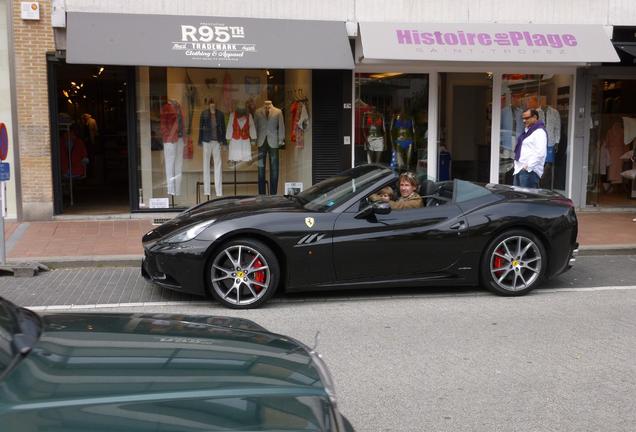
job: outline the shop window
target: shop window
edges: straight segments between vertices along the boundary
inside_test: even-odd
[[[263,194],[276,195],[296,193],[310,186],[312,178],[311,70],[266,70],[175,68],[153,68],[139,67],[137,71],[137,110],[139,157],[138,176],[140,209],[186,207],[205,200],[223,196]]]
[[[399,171],[411,170],[426,174],[428,138],[428,75],[423,74],[386,73],[359,73],[355,75],[355,164],[380,163]]]
[[[517,74],[511,73],[502,75],[502,83],[500,137],[499,182],[503,184],[513,184],[515,148],[519,138],[524,132],[524,126],[522,120],[522,113],[529,109],[536,109],[539,113],[540,120],[544,122],[548,139],[548,146],[543,175],[540,184],[542,188],[565,191],[568,138],[568,123],[572,86],[572,75],[546,74],[541,75],[531,74]]]

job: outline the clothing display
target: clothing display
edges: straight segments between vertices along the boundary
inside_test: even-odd
[[[165,171],[168,195],[181,195],[181,185],[183,160],[184,142],[183,138],[178,138],[177,142],[164,142],[164,146],[163,150],[164,154]]]
[[[624,139],[623,141],[625,145],[630,144],[636,137],[636,118],[628,117],[622,117],[623,121],[624,131]]]
[[[385,149],[385,137],[386,133],[384,116],[376,111],[368,111],[363,114],[362,120],[363,124],[362,131],[364,135],[365,143],[365,148],[367,152],[367,159],[369,163],[378,163],[381,159],[381,154]]]
[[[255,119],[257,134],[258,156],[258,184],[259,194],[265,194],[265,179],[266,161],[269,160],[270,170],[270,183],[269,181],[270,194],[275,195],[277,191],[279,167],[278,151],[284,144],[285,134],[285,130],[282,110],[278,109],[269,101],[265,101],[265,105],[255,111]]]
[[[398,114],[394,116],[391,126],[391,136],[394,150],[397,156],[397,164],[399,169],[406,169],[411,168],[415,142],[414,139],[415,132],[413,119],[407,117],[403,114]]]
[[[257,144],[259,147],[263,145],[266,139],[271,148],[278,148],[284,145],[285,134],[284,119],[282,111],[274,106],[268,101],[266,101],[264,106],[257,109],[254,115],[254,120],[256,124]]]
[[[214,179],[215,193],[217,197],[222,197],[222,167],[221,148],[221,144],[219,141],[213,140],[211,141],[205,141],[202,143],[203,151],[203,174],[204,194],[209,196],[211,191],[210,184],[210,159],[212,156],[214,167]]]
[[[86,167],[89,162],[87,150],[84,141],[72,132],[63,132],[60,137],[60,152],[61,172],[63,177],[67,178],[71,177],[76,178],[81,178],[86,176]]]
[[[214,177],[215,193],[217,197],[222,196],[222,171],[221,144],[226,145],[225,114],[215,108],[213,113],[210,107],[201,112],[199,126],[199,145],[203,147],[203,172],[204,194],[210,196],[210,158],[212,157],[214,168]]]
[[[544,124],[548,139],[548,146],[553,146],[558,145],[560,140],[561,134],[561,118],[560,114],[558,110],[550,106],[546,106],[538,110],[539,114],[539,118]]]
[[[251,149],[251,140],[255,140],[257,136],[253,117],[244,108],[230,113],[226,134],[226,138],[229,142],[229,150],[228,159],[235,162],[252,160]]]
[[[606,147],[609,155],[609,161],[607,173],[607,182],[615,184],[622,183],[621,171],[623,171],[622,166],[621,155],[625,152],[624,137],[624,130],[621,121],[616,121],[608,130],[603,141],[602,145]]]
[[[363,131],[363,117],[366,112],[374,111],[374,107],[358,99],[355,103],[355,123],[356,127],[355,134],[355,146],[365,146],[365,141]]]
[[[160,118],[160,126],[163,143],[165,174],[167,186],[167,193],[170,195],[180,195],[184,145],[184,138],[185,134],[182,108],[176,100],[170,100],[161,107]]]
[[[309,116],[306,106],[306,99],[293,101],[290,106],[291,122],[290,141],[296,145],[296,148],[300,149],[304,148],[304,131],[308,128]]]

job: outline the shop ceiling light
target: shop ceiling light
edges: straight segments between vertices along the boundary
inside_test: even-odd
[[[369,77],[375,79],[382,79],[386,78],[395,77],[403,75],[403,73],[391,72],[385,72],[387,73],[382,73],[370,74]]]

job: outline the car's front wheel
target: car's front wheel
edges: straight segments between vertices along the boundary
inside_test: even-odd
[[[547,256],[542,242],[533,233],[523,230],[510,230],[499,235],[490,243],[482,259],[481,276],[483,285],[500,295],[515,296],[523,295],[534,289],[543,280],[547,266]]]
[[[210,291],[213,297],[226,307],[238,309],[254,308],[260,306],[272,296],[276,291],[279,279],[279,265],[276,257],[269,247],[259,241],[248,239],[236,239],[221,246],[210,259],[207,272]]]

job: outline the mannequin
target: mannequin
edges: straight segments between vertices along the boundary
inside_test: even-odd
[[[285,130],[282,110],[274,106],[271,100],[266,100],[263,107],[257,109],[255,113],[255,119],[257,132],[258,158],[258,182],[259,194],[265,194],[265,172],[266,158],[269,158],[270,172],[270,194],[275,195],[277,191],[279,171],[279,149],[284,146]]]
[[[163,145],[167,191],[168,195],[180,195],[184,144],[183,138],[185,135],[183,115],[180,104],[175,100],[169,100],[160,108],[160,128],[163,141]]]
[[[384,116],[375,110],[363,113],[362,120],[362,132],[363,134],[368,163],[380,163],[382,153],[385,149],[385,123]]]
[[[227,126],[226,135],[226,139],[229,140],[229,152],[228,159],[233,162],[252,161],[251,148],[251,141],[256,140],[256,131],[253,117],[246,108],[245,103],[242,102],[237,104],[235,111],[230,114]]]
[[[415,132],[413,119],[407,116],[403,111],[394,115],[391,125],[391,131],[390,129],[393,149],[397,157],[397,166],[399,170],[404,170],[411,169],[412,162],[415,145]]]
[[[200,119],[198,144],[203,147],[203,172],[204,194],[210,196],[210,157],[212,157],[214,165],[214,177],[215,193],[217,197],[222,196],[222,168],[221,145],[227,145],[224,113],[216,108],[216,104],[213,98],[208,98],[208,107],[201,112]]]

